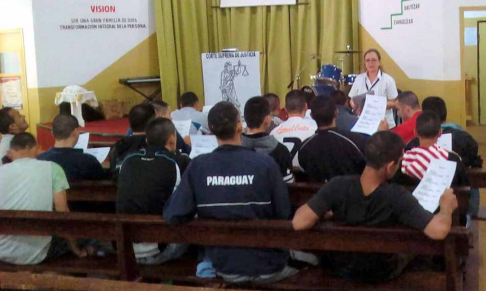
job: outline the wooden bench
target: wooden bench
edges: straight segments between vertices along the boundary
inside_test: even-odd
[[[63,258],[33,266],[17,266],[6,264],[0,264],[0,271],[62,271],[68,273],[98,273],[116,275],[124,280],[133,280],[139,278],[140,274],[145,278],[171,279],[190,284],[207,284],[208,280],[195,278],[195,259],[188,265],[177,261],[161,266],[144,267],[141,271],[135,261],[132,242],[141,242],[184,243],[211,246],[236,246],[241,247],[298,249],[314,251],[334,251],[386,253],[401,253],[419,255],[445,255],[447,271],[443,273],[426,272],[408,273],[393,281],[376,285],[364,285],[352,283],[328,276],[324,269],[311,269],[291,278],[275,284],[266,285],[265,288],[292,290],[332,290],[345,288],[377,290],[403,290],[410,289],[443,290],[462,290],[462,273],[459,267],[459,257],[468,255],[469,248],[469,238],[467,230],[462,227],[453,227],[448,237],[442,241],[432,241],[420,232],[403,227],[379,228],[341,226],[330,223],[323,224],[311,230],[299,232],[294,231],[290,221],[242,221],[238,222],[197,220],[178,226],[167,225],[159,216],[118,215],[114,214],[60,213],[24,211],[0,211],[0,234],[27,235],[51,235],[117,241],[117,258],[108,256],[104,258],[75,260],[68,258],[62,263]]]
[[[116,203],[116,182],[109,180],[103,180],[99,181],[83,181],[71,182],[67,197],[69,202],[88,202],[97,203],[101,202],[112,203]],[[307,183],[299,182],[299,183],[288,184],[290,202],[293,207],[296,208],[306,203],[309,199],[313,197],[322,186],[322,184],[316,183]],[[454,225],[459,225],[460,216],[467,214],[467,209],[469,197],[469,187],[462,187],[454,189],[458,200],[459,208],[454,215]],[[94,208],[98,211],[99,208]]]
[[[13,273],[0,272],[0,290],[33,290],[31,291],[42,290],[69,291],[104,291],[108,290],[127,291],[215,291],[220,289],[210,288],[186,287],[156,284],[136,283],[132,282],[108,280],[89,278],[80,278],[47,274]],[[226,290],[233,291],[228,289]]]

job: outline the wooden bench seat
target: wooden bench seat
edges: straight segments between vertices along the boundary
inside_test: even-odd
[[[445,273],[433,272],[406,272],[402,274],[397,278],[391,281],[378,284],[367,284],[351,282],[329,274],[329,270],[318,267],[310,267],[299,271],[297,275],[286,279],[282,281],[265,286],[265,288],[280,290],[391,290],[424,290],[424,286],[427,286],[427,290],[446,290],[446,277]],[[222,284],[223,280],[216,278],[201,278],[197,277],[195,272],[197,264],[197,260],[193,259],[182,259],[161,265],[153,266],[141,266],[141,273],[143,278],[172,280],[174,283],[196,285],[202,286],[210,284]],[[249,284],[238,285],[244,288],[254,289],[260,286]],[[237,287],[229,284],[228,287]]]
[[[219,289],[211,288],[187,287],[156,284],[139,283],[119,281],[91,278],[78,278],[49,274],[8,273],[0,272],[0,290],[30,290],[34,291],[41,290],[70,291],[104,291],[108,290],[125,291],[215,291]],[[240,289],[238,291],[245,291]]]
[[[158,216],[124,215],[84,213],[65,213],[22,211],[0,211],[0,234],[27,235],[51,235],[116,241],[117,247],[116,263],[110,256],[93,260],[90,265],[91,258],[83,259],[78,262],[73,261],[72,257],[65,257],[43,263],[36,266],[17,266],[0,264],[0,270],[15,271],[56,271],[78,273],[94,273],[114,275],[124,280],[135,280],[141,276],[146,278],[173,279],[180,282],[197,284],[195,262],[186,266],[182,261],[162,266],[143,267],[141,272],[135,261],[132,242],[183,243],[210,246],[233,246],[242,247],[296,249],[314,251],[333,251],[387,253],[401,253],[419,255],[440,255],[445,256],[447,271],[443,273],[407,275],[409,279],[420,284],[420,278],[414,276],[424,276],[424,284],[435,283],[434,285],[419,285],[428,290],[443,290],[441,283],[446,277],[447,290],[462,290],[462,272],[459,267],[459,256],[467,256],[469,249],[469,233],[464,227],[453,227],[447,238],[442,241],[429,240],[423,233],[404,227],[380,228],[343,226],[331,223],[324,223],[308,231],[294,232],[290,221],[265,220],[261,221],[229,221],[195,220],[179,226],[168,225]],[[292,290],[298,287],[298,290],[330,290],[341,289],[351,283],[335,278],[328,278],[323,274],[322,281],[306,281],[299,276],[273,285],[266,285],[265,288]],[[393,290],[408,289],[411,285],[403,279],[397,279]],[[391,290],[388,284],[367,286],[376,290]],[[112,265],[113,271],[107,271]],[[152,269],[150,274],[146,269]]]
[[[51,259],[46,259],[42,264],[34,265],[25,265],[20,267],[24,271],[37,273],[38,272],[49,272],[73,274],[89,274],[89,270],[93,270],[93,273],[102,275],[106,275],[118,277],[119,273],[117,265],[117,259],[116,255],[108,255],[105,257],[91,257],[79,258],[72,255],[68,255],[57,258]],[[11,264],[0,262],[0,270],[10,272],[19,271],[19,266]]]

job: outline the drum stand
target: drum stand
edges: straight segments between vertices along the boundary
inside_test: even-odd
[[[300,70],[296,75],[294,79],[291,81],[287,87],[289,89],[291,89],[296,81],[297,81],[297,88],[301,88],[300,85],[300,75],[305,69],[312,61],[313,60],[318,58],[318,56],[314,55],[309,59],[309,60]]]

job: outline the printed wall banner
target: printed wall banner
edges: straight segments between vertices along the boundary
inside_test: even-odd
[[[38,82],[38,87],[59,87],[74,84],[84,84],[96,76],[155,32],[155,18],[153,14],[153,0],[126,0],[122,1],[112,0],[32,0],[35,35]]]
[[[255,51],[249,51],[245,52],[232,52],[210,53],[203,53],[202,57],[203,75],[204,83],[205,105],[213,105],[220,101],[231,101],[242,113],[247,100],[252,97],[261,95],[260,74],[260,63],[259,59],[260,53]]]
[[[256,6],[260,6],[279,5],[294,5],[296,4],[296,0],[221,0],[221,4],[220,7],[239,7]]]
[[[22,109],[23,104],[22,97],[22,93],[21,82],[20,77],[4,77],[0,79],[0,99],[1,97],[3,107],[10,107],[18,109]]]

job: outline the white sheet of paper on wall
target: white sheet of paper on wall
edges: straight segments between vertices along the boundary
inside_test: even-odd
[[[467,27],[466,29],[465,27],[464,37],[464,41],[466,46],[477,46],[478,44],[478,40],[477,27]]]

